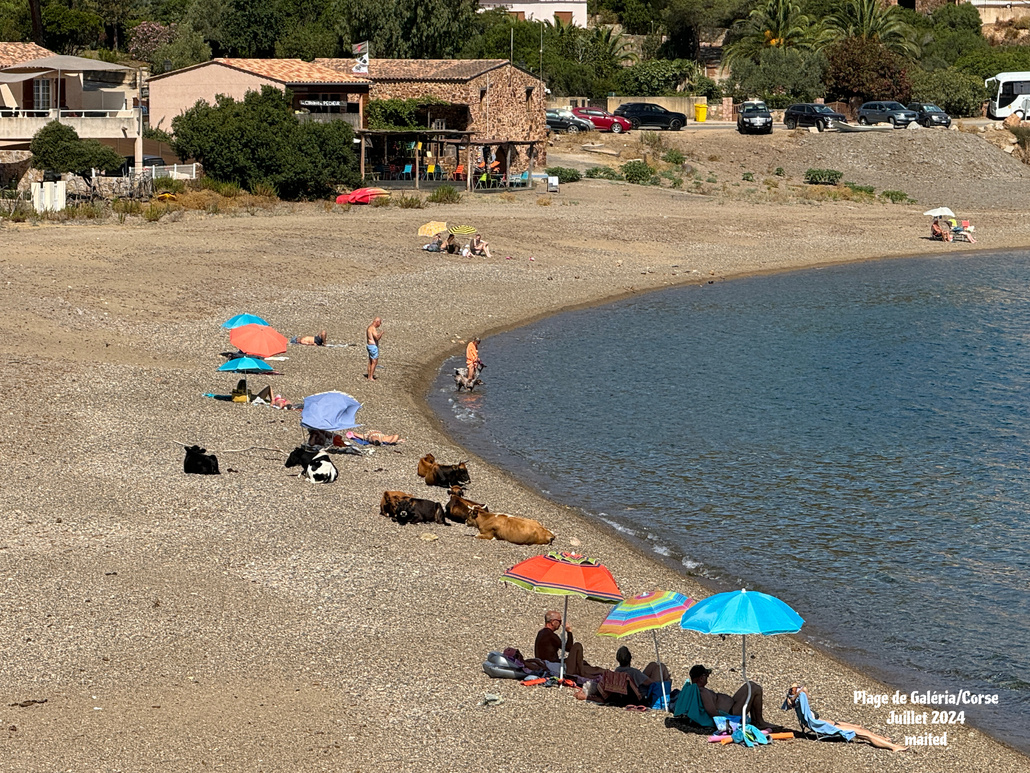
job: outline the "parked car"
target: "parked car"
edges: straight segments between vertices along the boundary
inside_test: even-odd
[[[951,119],[949,115],[939,107],[933,103],[915,102],[907,106],[908,110],[916,112],[918,124],[928,128],[939,126],[947,128],[951,126]]]
[[[143,168],[167,165],[165,160],[160,156],[146,155],[143,158]],[[127,176],[135,167],[135,161],[134,156],[124,156],[124,161],[120,172],[120,176]]]
[[[895,127],[904,127],[918,118],[917,112],[908,109],[899,102],[891,101],[865,102],[858,110],[858,123],[862,125],[874,124],[886,121]]]
[[[597,108],[578,107],[572,109],[573,114],[590,122],[599,131],[605,132],[620,133],[632,128],[629,120]]]
[[[651,127],[667,129],[677,131],[686,125],[686,116],[682,113],[671,111],[657,104],[642,102],[623,103],[615,109],[614,114],[624,118],[630,122],[632,128]]]
[[[748,101],[741,105],[737,113],[737,131],[742,134],[751,132],[768,134],[772,132],[773,124],[772,115],[763,101]]]
[[[574,133],[582,131],[593,131],[594,127],[592,123],[576,116],[571,111],[552,109],[546,109],[546,120],[547,126],[550,131],[568,133]]]
[[[846,117],[842,114],[834,111],[824,104],[812,103],[801,103],[788,106],[784,113],[783,122],[787,129],[815,126],[820,132],[829,128],[831,122],[847,123]]]

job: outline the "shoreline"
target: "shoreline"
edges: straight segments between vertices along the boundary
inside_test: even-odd
[[[949,734],[949,746],[901,757],[864,746],[796,742],[773,745],[756,758],[669,727],[656,711],[642,715],[585,706],[564,693],[487,679],[478,666],[488,651],[509,645],[528,650],[550,600],[499,583],[500,572],[539,549],[477,540],[464,526],[397,526],[379,515],[377,503],[384,488],[441,499],[414,474],[415,460],[430,450],[446,463],[461,455],[424,399],[442,360],[476,331],[518,327],[538,318],[655,289],[824,263],[825,254],[874,258],[909,239],[917,222],[909,208],[826,206],[766,209],[767,231],[734,228],[755,207],[733,202],[697,203],[677,215],[658,191],[634,191],[614,210],[606,187],[571,189],[580,207],[470,198],[446,216],[489,223],[494,244],[523,244],[530,229],[547,251],[474,263],[420,252],[409,235],[427,215],[393,208],[334,215],[299,208],[293,217],[189,217],[168,226],[62,225],[5,229],[3,347],[14,402],[0,435],[8,454],[0,561],[7,680],[0,713],[19,729],[0,735],[0,754],[25,770],[47,770],[53,758],[73,769],[157,769],[161,759],[191,770],[214,765],[243,770],[480,770],[487,758],[495,768],[624,770],[626,755],[650,766],[678,760],[735,773],[803,766],[822,771],[1026,770],[1027,757],[967,726]],[[367,427],[401,433],[409,442],[367,457],[340,457],[340,479],[332,486],[310,486],[282,468],[284,453],[224,449],[288,448],[300,438],[296,416],[197,397],[229,383],[214,371],[225,334],[216,327],[226,313],[265,312],[290,335],[328,325],[332,341],[355,340],[372,316],[383,315],[386,334],[380,381],[364,382],[365,349],[293,347],[273,388],[292,398],[339,387],[364,403],[358,420]],[[555,505],[502,470],[476,461],[470,495],[511,514],[535,516],[559,535],[552,549],[573,549],[605,561],[627,594],[658,586],[701,587],[572,508]],[[852,691],[883,685],[791,637],[754,637],[748,673],[774,696],[800,676],[811,685],[818,711],[884,731],[886,713],[852,703]],[[733,691],[741,643],[685,633],[662,635],[662,654],[678,682],[693,661],[717,668],[713,687]],[[218,451],[224,474],[213,479],[182,475],[182,455],[170,437]],[[652,240],[690,229],[691,242],[656,257],[650,241],[607,243],[604,228],[634,234],[645,221]],[[576,631],[591,632],[608,611],[601,605],[572,600],[568,614]],[[1030,223],[1017,212],[996,215],[1011,245],[1030,244]],[[583,633],[589,659],[608,666],[620,642]],[[870,237],[856,243],[836,227],[843,216],[868,223]],[[644,658],[651,642],[633,637],[625,642]],[[482,706],[484,691],[503,695],[503,706]],[[39,441],[57,433],[61,442],[42,455]],[[755,241],[778,244],[776,256],[754,249]],[[48,702],[23,708],[6,705],[30,699]],[[559,741],[570,764],[554,758]],[[325,267],[311,276],[297,265]]]

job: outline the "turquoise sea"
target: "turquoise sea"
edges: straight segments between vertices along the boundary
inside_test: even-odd
[[[1003,253],[870,262],[673,289],[561,314],[489,339],[482,345],[486,386],[472,395],[454,393],[448,361],[429,398],[457,441],[555,499],[581,508],[718,587],[750,587],[781,596],[807,620],[803,633],[821,647],[906,690],[968,690],[999,695],[999,708],[969,707],[966,717],[992,734],[1030,753],[1030,267],[1030,253]]]

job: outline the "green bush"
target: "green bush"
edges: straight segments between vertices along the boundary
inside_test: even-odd
[[[843,184],[854,193],[874,195],[875,191],[874,186],[869,186],[859,185],[851,181],[847,181]]]
[[[785,177],[785,172],[783,168],[781,167],[777,167],[774,171],[774,175],[781,177]]]
[[[880,198],[896,204],[915,203],[915,200],[910,198],[906,193],[896,190],[885,190],[880,193]]]
[[[370,206],[377,208],[389,207],[391,203],[391,196],[387,195],[378,195],[371,199]]]
[[[185,181],[179,179],[162,177],[154,179],[154,185],[155,191],[179,194],[186,192],[187,188]]]
[[[809,184],[814,184],[837,185],[843,176],[842,172],[830,169],[821,169],[809,168],[804,175],[804,181]]]
[[[662,156],[662,160],[670,164],[678,166],[682,165],[687,160],[683,152],[674,148],[669,150]]]
[[[982,104],[989,96],[981,79],[953,68],[942,69],[928,72],[913,68],[910,72],[913,99],[935,103],[952,116],[979,116]]]
[[[640,137],[640,143],[651,149],[654,153],[663,153],[667,148],[667,144],[664,136],[655,131],[642,131]]]
[[[678,189],[682,188],[683,184],[683,178],[677,177],[671,180],[671,187],[674,189]]]
[[[427,198],[428,202],[440,204],[457,204],[461,202],[462,196],[452,185],[442,185],[431,193]]]
[[[751,172],[744,172],[742,176],[743,181],[751,182],[755,182],[754,174]]]
[[[402,195],[395,198],[394,203],[397,207],[405,209],[422,209],[425,207],[425,203],[421,197],[416,195],[412,196]]]
[[[200,179],[198,186],[202,190],[210,190],[226,198],[234,198],[238,196],[242,193],[242,189],[238,182],[225,182],[209,177],[204,177]]]
[[[587,169],[585,174],[587,178],[613,180],[625,180],[624,176],[614,169],[607,166],[600,166]]]
[[[168,211],[168,209],[155,203],[151,203],[142,213],[144,218],[148,222],[158,222],[164,214]]]
[[[32,162],[34,167],[61,173],[70,172],[86,178],[94,168],[110,173],[118,171],[123,163],[123,159],[111,148],[91,139],[86,140],[80,139],[74,128],[56,121],[50,121],[35,134],[30,144],[30,149],[33,155]]]
[[[642,161],[638,160],[634,160],[626,163],[621,166],[621,172],[624,179],[628,182],[635,184],[647,184],[655,173],[654,168]]]
[[[548,176],[556,176],[561,184],[576,182],[581,179],[581,173],[576,169],[558,166],[546,167],[546,172]]]
[[[277,192],[274,186],[265,182],[256,182],[251,185],[251,193],[256,196],[271,198],[278,198]]]

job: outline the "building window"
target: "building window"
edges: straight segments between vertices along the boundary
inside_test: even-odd
[[[555,12],[554,16],[557,22],[568,25],[573,23],[573,12]]]
[[[526,20],[524,11],[510,11],[509,15],[513,20],[518,21],[524,21]]]
[[[51,84],[50,79],[40,78],[33,81],[33,108],[39,110],[50,109],[52,105]]]
[[[526,100],[527,102],[531,101],[533,92],[535,87],[529,86],[531,87],[526,87],[525,92]]]

